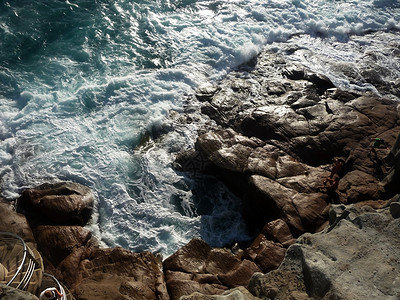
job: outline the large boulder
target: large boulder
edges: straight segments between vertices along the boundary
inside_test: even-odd
[[[24,191],[18,201],[21,208],[26,214],[33,225],[37,224],[70,225],[75,225],[84,226],[90,219],[94,203],[94,196],[90,189],[82,185],[71,182],[60,182],[52,184],[45,183],[35,188],[28,189]]]
[[[198,292],[209,295],[220,294],[229,289],[240,286],[246,286],[253,273],[261,271],[259,267],[252,261],[245,259],[242,260],[228,249],[213,249],[206,243],[199,239],[194,239],[185,246],[163,261],[163,268],[166,275],[166,282],[171,299],[178,299],[182,296]]]
[[[330,224],[324,231],[314,234],[305,233],[288,250],[285,258],[279,269],[264,275],[258,274],[253,276],[249,285],[249,290],[258,297],[264,297],[274,292],[274,299],[289,299],[288,294],[299,293],[306,297],[313,297],[321,299],[395,299],[400,293],[400,265],[394,262],[400,261],[400,238],[398,234],[400,227],[400,218],[394,219],[391,215],[388,208],[377,211],[367,206],[362,207],[354,206],[335,206],[330,212]],[[290,291],[286,288],[281,289],[282,283],[281,277],[293,279],[289,281]]]
[[[352,203],[364,201],[369,200],[376,200],[381,199],[384,189],[382,185],[379,180],[372,175],[359,170],[355,170],[346,174],[341,180],[338,188],[340,197],[342,203]]]
[[[135,253],[119,248],[107,249],[97,248],[90,248],[88,252],[80,263],[77,272],[77,278],[71,290],[78,299],[111,299],[162,300],[168,300],[169,298],[161,269],[161,263],[157,257],[149,252]]]
[[[78,226],[60,226],[40,225],[34,229],[34,232],[38,247],[38,249],[45,258],[56,268],[65,258],[71,254],[73,250],[79,248],[90,245],[91,233],[85,228]]]
[[[263,176],[253,175],[249,177],[248,186],[248,197],[246,198],[245,217],[249,220],[253,219],[254,225],[258,226],[260,229],[269,221],[276,218],[279,218],[285,221],[293,232],[297,234],[304,232],[304,227],[292,200],[296,194],[294,190],[287,188],[276,181]]]
[[[271,240],[282,244],[286,244],[290,242],[294,239],[292,234],[287,223],[280,219],[276,219],[266,224],[263,229],[261,233],[265,235],[265,237]]]

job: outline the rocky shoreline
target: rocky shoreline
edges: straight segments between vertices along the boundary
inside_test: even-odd
[[[399,199],[400,189],[400,116],[399,112],[400,82],[383,83],[379,76],[369,78],[383,96],[337,89],[327,77],[312,72],[303,66],[291,63],[276,53],[264,51],[256,58],[232,72],[217,85],[201,87],[192,101],[199,101],[201,113],[208,116],[211,125],[205,126],[199,134],[195,148],[178,154],[174,163],[176,169],[183,172],[200,172],[213,175],[223,182],[242,200],[244,217],[254,238],[252,244],[243,248],[213,248],[197,238],[166,259],[148,252],[136,253],[120,248],[102,249],[85,226],[89,220],[94,201],[90,190],[75,183],[46,184],[24,192],[18,202],[18,214],[5,202],[0,205],[1,214],[0,231],[13,231],[39,249],[44,259],[46,271],[55,275],[71,290],[77,299],[399,299],[400,269],[400,207]],[[197,112],[188,111],[171,115],[176,126],[195,121]],[[371,150],[374,138],[383,138],[387,145]],[[339,168],[332,168],[336,158],[342,161]]]

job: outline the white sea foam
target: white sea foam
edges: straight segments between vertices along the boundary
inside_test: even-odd
[[[246,237],[238,200],[219,183],[209,178],[198,179],[174,172],[171,167],[174,152],[193,146],[197,129],[194,124],[182,125],[177,129],[168,117],[171,109],[181,111],[184,100],[201,83],[220,79],[229,71],[254,56],[266,45],[279,50],[284,48],[285,42],[298,43],[302,49],[290,57],[328,75],[336,84],[351,88],[373,90],[372,86],[347,82],[345,76],[333,67],[334,63],[359,64],[366,57],[364,46],[369,45],[371,51],[381,55],[377,62],[391,71],[387,78],[399,78],[399,55],[387,50],[388,41],[367,41],[362,36],[369,31],[400,29],[400,6],[398,1],[380,0],[348,1],[305,0],[193,1],[146,1],[139,3],[119,0],[111,2],[53,2],[44,8],[38,1],[10,7],[0,2],[0,38],[3,42],[0,54],[0,173],[3,196],[16,199],[23,189],[48,181],[71,180],[92,187],[98,201],[91,228],[107,246],[120,245],[135,250],[151,250],[169,254],[196,236],[201,236],[210,243],[220,246]],[[145,141],[148,133],[155,139],[163,132],[163,139]],[[59,11],[68,22],[59,22]]]

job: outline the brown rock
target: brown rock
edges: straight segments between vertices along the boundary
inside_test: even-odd
[[[79,248],[73,248],[70,254],[64,259],[61,262],[57,267],[57,268],[52,271],[56,276],[60,280],[68,287],[72,286],[77,281],[79,274],[78,269],[79,263],[83,260],[85,256],[84,256],[87,250],[84,246]]]
[[[383,187],[375,177],[370,174],[361,171],[355,170],[345,175],[340,181],[338,190],[339,192],[340,199],[342,203],[352,203],[369,200],[375,200],[380,199],[383,192]]]
[[[172,278],[176,280],[193,280],[194,276],[199,274],[197,274],[187,273],[178,271],[164,270],[164,273],[167,279],[169,278],[172,279]],[[201,279],[197,280],[195,280],[199,282],[203,280]],[[200,275],[202,275],[201,273]]]
[[[81,247],[87,245],[92,235],[87,229],[79,226],[57,226],[41,225],[34,229],[35,236],[38,246],[38,248],[42,255],[48,259],[56,268],[59,263],[72,253],[73,250]]]
[[[94,202],[94,197],[90,189],[77,183],[67,182],[59,182],[61,183],[47,184],[47,183],[35,188],[25,190],[19,200],[22,206],[25,207],[26,213],[28,217],[33,223],[37,223],[39,218],[41,224],[74,225],[84,226],[90,218]]]
[[[152,254],[148,252],[134,253],[121,248],[105,249],[101,249],[91,248],[90,252],[86,254],[85,259],[81,261],[78,270],[77,280],[74,284],[72,290],[75,295],[80,299],[135,299],[139,300],[158,299],[169,299],[163,277],[159,260]]]
[[[284,257],[286,250],[282,245],[266,239],[264,235],[260,234],[253,242],[251,246],[246,249],[243,255],[244,258],[247,258],[255,262],[260,269],[265,273],[278,268]]]
[[[254,262],[244,259],[239,265],[234,268],[230,269],[226,274],[222,274],[218,276],[224,286],[231,288],[242,286],[247,286],[252,275],[256,272],[261,272],[260,268]]]
[[[189,280],[179,280],[171,279],[167,281],[169,295],[171,300],[176,300],[181,298],[179,297],[190,295],[197,292],[208,295],[217,295],[221,294],[229,288],[222,285],[214,284],[201,284],[195,281]]]
[[[31,229],[25,216],[16,212],[10,204],[0,202],[0,231],[6,232],[10,232],[16,234],[21,237],[24,241],[29,242],[36,243]]]
[[[222,274],[226,273],[235,268],[240,264],[240,260],[229,250],[221,248],[216,248],[211,250],[207,258],[205,268],[205,273],[218,274]]]
[[[296,194],[293,198],[293,203],[297,211],[299,216],[306,231],[313,232],[317,228],[323,224],[327,218],[328,209],[326,209],[328,205],[328,197],[326,194],[316,193],[310,194]]]
[[[286,222],[294,233],[298,234],[304,232],[303,224],[293,204],[292,199],[296,193],[296,191],[286,188],[277,182],[262,176],[254,175],[249,178],[249,197],[247,203],[249,219],[255,218],[261,221],[264,221],[262,226],[270,219],[280,218]]]
[[[256,264],[247,260],[241,260],[229,250],[218,248],[214,249],[207,245],[204,241],[197,239],[193,239],[188,244],[166,259],[163,264],[168,290],[172,299],[177,299],[184,295],[189,295],[195,292],[199,292],[205,294],[220,294],[227,289],[238,286],[246,286],[253,273],[260,271]]]
[[[88,278],[84,278],[74,292],[78,299],[113,299],[117,300],[124,299],[128,300],[133,299],[137,299],[156,300],[157,298],[154,292],[146,285],[140,282],[128,280],[122,276],[106,273],[99,273],[95,276]]]
[[[212,284],[223,285],[218,277],[218,275],[212,274],[194,274],[190,277],[192,277],[192,281],[193,280],[200,283],[201,284]]]
[[[267,239],[271,239],[282,244],[288,241],[293,239],[293,237],[288,226],[285,221],[284,221],[280,219],[276,219],[276,220],[270,222],[265,225],[261,233],[265,235]]]

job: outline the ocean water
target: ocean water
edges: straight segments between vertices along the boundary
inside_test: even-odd
[[[175,127],[169,118],[170,112],[179,113],[198,85],[219,80],[231,70],[260,52],[265,47],[282,52],[290,41],[304,48],[290,58],[330,77],[333,82],[342,88],[377,92],[374,86],[363,81],[349,80],[338,65],[348,65],[355,69],[361,64],[367,64],[366,53],[374,53],[375,62],[385,68],[385,81],[400,79],[399,45],[400,15],[400,0],[169,0],[162,1],[134,0],[0,0],[0,174],[2,195],[11,200],[17,198],[24,189],[46,182],[69,180],[86,185],[94,191],[96,198],[95,215],[89,227],[104,245],[124,247],[136,251],[148,250],[169,255],[195,237],[201,237],[213,246],[220,246],[249,238],[240,213],[240,202],[220,183],[211,177],[195,177],[175,172],[171,165],[177,151],[191,148],[196,138],[196,124]],[[391,38],[371,40],[368,32],[392,31]]]

